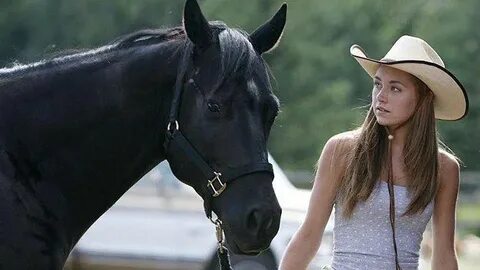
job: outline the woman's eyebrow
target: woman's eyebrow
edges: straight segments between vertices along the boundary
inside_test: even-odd
[[[405,87],[406,87],[406,85],[400,81],[395,80],[391,80],[390,82],[391,84],[396,83],[401,85]]]

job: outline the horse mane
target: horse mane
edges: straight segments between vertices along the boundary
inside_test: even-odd
[[[47,69],[64,64],[71,64],[74,62],[82,63],[93,58],[98,58],[105,54],[144,45],[156,44],[175,39],[180,39],[185,35],[182,27],[173,27],[175,28],[161,29],[146,29],[125,35],[118,38],[106,45],[92,49],[80,49],[60,51],[53,54],[49,57],[34,63],[26,64],[21,64],[15,61],[11,67],[0,68],[0,78],[20,75],[35,71]]]
[[[12,67],[0,68],[0,79],[13,77],[17,78],[38,71],[47,71],[64,65],[75,66],[78,64],[109,61],[118,52],[129,49],[142,47],[174,40],[183,40],[183,43],[179,46],[179,50],[183,50],[183,56],[178,75],[183,76],[192,64],[192,56],[194,44],[187,38],[183,26],[163,29],[145,29],[122,36],[103,46],[97,48],[85,50],[67,51],[59,52],[49,58],[36,62],[25,65],[14,63]],[[229,27],[221,21],[210,21],[213,31],[217,34],[221,52],[221,70],[219,76],[218,85],[227,78],[243,76],[248,77],[253,73],[265,73],[261,70],[267,70],[266,76],[258,76],[264,87],[268,87],[272,76],[268,67],[261,57],[259,57],[249,40],[247,33],[239,29]]]
[[[181,27],[173,27],[175,28],[161,29],[146,29],[135,32],[121,37],[113,41],[111,44],[113,46],[117,49],[129,48],[141,45],[155,44],[182,37],[185,35],[184,29]]]

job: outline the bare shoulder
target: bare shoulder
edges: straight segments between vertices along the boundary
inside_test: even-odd
[[[459,176],[460,166],[457,158],[453,155],[442,149],[439,152],[439,177],[441,186],[457,186],[459,181]]]
[[[318,213],[323,211],[325,220],[328,219],[337,191],[338,184],[344,172],[346,163],[348,150],[351,149],[354,144],[355,136],[354,132],[344,132],[333,136],[327,141],[323,149],[317,164],[315,178],[310,205],[311,213]],[[314,218],[310,218],[310,220],[318,220],[318,217]]]
[[[355,145],[356,140],[357,142],[358,132],[354,130],[352,131],[348,131],[334,135],[328,140],[324,148],[324,152],[330,153],[335,159],[343,157],[348,153],[352,151]]]
[[[329,164],[331,168],[335,168],[336,174],[341,174],[344,170],[349,153],[351,153],[354,147],[358,133],[355,131],[349,131],[340,133],[333,136],[329,139],[325,145],[319,160],[318,165],[320,168],[322,164]]]
[[[349,130],[351,131],[347,131],[340,133],[339,133],[331,137],[332,140],[335,140],[344,142],[348,142],[352,143],[355,142],[359,134],[359,131],[357,130]]]

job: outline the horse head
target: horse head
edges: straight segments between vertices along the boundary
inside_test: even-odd
[[[265,52],[271,50],[280,39],[286,20],[286,4],[274,16],[250,35],[239,30],[230,28],[220,22],[207,22],[195,0],[187,0],[184,11],[184,27],[187,37],[184,59],[176,84],[176,95],[172,104],[166,142],[167,159],[175,175],[183,182],[193,187],[199,195],[203,197],[208,216],[212,210],[222,221],[228,247],[235,253],[256,254],[267,248],[279,229],[281,210],[272,186],[273,174],[268,160],[267,141],[272,124],[279,110],[278,100],[272,91],[268,68],[261,56]]]

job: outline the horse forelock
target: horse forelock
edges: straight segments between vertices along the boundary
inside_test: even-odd
[[[234,28],[229,28],[221,22],[213,22],[212,25],[219,25],[220,30],[218,37],[221,53],[221,73],[219,77],[220,83],[225,80],[232,77],[243,77],[249,81],[255,75],[256,79],[260,81],[262,87],[256,88],[259,90],[267,90],[268,93],[271,93],[270,81],[272,77],[265,62],[255,50],[249,39],[248,33],[242,30]]]

